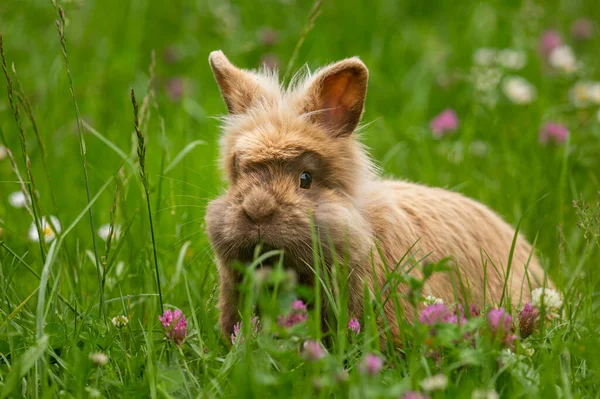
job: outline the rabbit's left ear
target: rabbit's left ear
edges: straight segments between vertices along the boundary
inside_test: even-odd
[[[311,119],[326,128],[330,134],[337,137],[349,135],[354,131],[360,121],[363,111],[367,91],[368,77],[368,70],[364,63],[356,56],[330,65],[317,72],[311,80],[304,101],[303,111],[310,114]]]

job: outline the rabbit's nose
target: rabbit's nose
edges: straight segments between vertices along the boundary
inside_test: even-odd
[[[249,220],[256,224],[260,224],[268,220],[273,214],[276,208],[276,202],[272,195],[261,189],[252,189],[245,197],[241,207]]]

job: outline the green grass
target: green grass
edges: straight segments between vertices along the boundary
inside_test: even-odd
[[[569,90],[577,80],[600,80],[600,9],[593,0],[532,2],[496,1],[326,1],[297,54],[294,71],[306,63],[312,68],[352,55],[360,55],[371,72],[362,137],[386,175],[459,191],[490,206],[535,242],[539,257],[565,298],[561,315],[527,340],[535,353],[528,355],[519,339],[511,356],[490,335],[482,318],[473,318],[466,327],[476,338],[475,348],[462,339],[466,330],[444,325],[432,343],[427,327],[402,323],[407,345],[383,353],[386,368],[374,378],[361,374],[359,364],[367,353],[380,351],[375,320],[385,292],[367,306],[359,336],[348,334],[343,264],[316,289],[294,286],[283,269],[266,277],[250,273],[245,284],[244,318],[249,321],[255,302],[265,311],[257,337],[244,322],[245,343],[231,346],[218,329],[216,266],[203,229],[206,203],[225,189],[217,167],[218,116],[226,111],[207,62],[209,52],[221,48],[236,65],[253,69],[267,53],[277,57],[284,72],[311,16],[312,2],[291,0],[215,1],[64,1],[68,58],[83,129],[87,178],[83,172],[78,125],[55,20],[59,17],[50,1],[12,0],[0,2],[0,29],[15,93],[20,92],[12,62],[35,120],[35,127],[16,94],[25,141],[21,140],[5,84],[0,85],[0,130],[18,165],[25,188],[39,194],[30,211],[12,208],[7,197],[22,188],[8,158],[0,161],[0,397],[216,397],[398,397],[408,390],[419,390],[422,379],[442,372],[450,379],[447,389],[431,396],[472,398],[473,389],[494,389],[503,397],[598,398],[600,379],[599,210],[600,170],[600,105],[577,109],[569,102]],[[514,48],[526,51],[527,63],[523,70],[505,73],[523,76],[537,88],[537,99],[529,105],[513,105],[500,91],[496,107],[487,107],[471,81],[473,52],[479,47]],[[559,29],[583,65],[575,77],[549,72],[537,52],[538,38],[546,28]],[[296,295],[311,303],[317,297],[330,304],[339,317],[323,332],[316,312],[311,311],[307,322],[288,332],[276,326],[276,314],[285,313]],[[157,260],[165,309],[180,308],[188,318],[188,338],[180,349],[163,341],[154,250]],[[49,214],[59,217],[63,234],[51,243],[40,245],[27,239],[31,222]],[[457,133],[436,140],[428,129],[429,120],[448,106],[456,110],[461,124]],[[149,197],[140,178],[130,89],[134,88],[140,107],[140,131],[145,140],[145,164]],[[538,141],[538,130],[545,121],[563,122],[572,132],[567,144],[542,146]],[[98,239],[99,276],[89,216],[96,228],[113,220],[122,233],[109,247]],[[304,360],[299,350],[304,340],[323,336],[329,354],[317,363]],[[582,16],[596,21],[594,38],[578,43],[568,36],[571,23]],[[268,26],[277,32],[275,44],[261,42],[261,29]],[[113,328],[110,318],[126,314],[131,320],[124,329]],[[90,353],[105,353],[110,361],[104,366],[93,365]],[[171,99],[175,80],[183,83],[183,95]],[[151,86],[149,71],[152,51],[157,53]],[[430,344],[442,355],[437,361],[427,354]],[[350,374],[345,383],[338,377],[344,366]],[[22,155],[23,146],[32,162],[28,168]],[[485,155],[472,149],[485,145]],[[416,293],[422,282],[412,280]],[[275,289],[258,289],[265,283]]]

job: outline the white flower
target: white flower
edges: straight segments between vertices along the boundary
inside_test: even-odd
[[[550,54],[548,59],[549,63],[552,67],[562,71],[568,74],[575,72],[577,68],[577,62],[574,54],[572,50],[569,46],[563,45],[552,50]]]
[[[495,62],[496,58],[497,50],[490,48],[478,48],[473,55],[473,63],[483,66],[490,66]]]
[[[569,90],[569,98],[572,103],[577,107],[583,107],[587,106],[590,100],[589,96],[590,92],[589,88],[590,84],[589,82],[582,81],[577,83]]]
[[[426,306],[428,306],[436,304],[444,304],[444,303],[443,299],[435,297],[431,295],[427,295],[429,296],[425,297],[422,303]]]
[[[532,304],[536,307],[540,309],[544,306],[548,310],[552,311],[557,310],[561,307],[563,302],[561,297],[559,293],[555,290],[548,288],[536,288],[531,292],[532,298]]]
[[[56,234],[60,234],[61,230],[61,226],[59,220],[54,216],[49,216],[50,222],[45,216],[41,218],[41,227],[42,233],[46,242],[50,242],[54,240],[56,236]],[[31,241],[38,242],[40,238],[38,232],[35,222],[34,221],[30,227],[28,235]],[[54,227],[56,230],[55,232]]]
[[[588,84],[586,88],[587,90],[588,99],[596,104],[600,104],[600,83],[598,82],[593,82],[589,84]]]
[[[107,241],[110,233],[110,227],[109,223],[104,225],[100,226],[97,231],[98,236],[102,239],[102,240]],[[114,225],[113,235],[112,239],[117,241],[120,236],[121,229],[118,225]]]
[[[26,206],[29,202],[29,198],[21,191],[18,191],[11,193],[8,198],[9,203],[12,207],[17,208],[17,209],[26,207]]]
[[[504,67],[508,69],[517,70],[521,69],[525,66],[526,62],[526,55],[523,51],[510,49],[501,50],[498,56],[498,62]]]
[[[498,393],[494,390],[479,389],[475,389],[472,393],[472,399],[498,399],[499,397]]]
[[[129,321],[127,317],[123,315],[120,315],[113,318],[112,317],[112,322],[113,326],[119,329],[123,328],[124,327],[128,324]]]
[[[99,366],[103,366],[107,364],[109,360],[107,355],[103,353],[97,352],[99,353],[91,353],[89,356],[90,360],[95,364]]]
[[[528,81],[521,77],[509,77],[504,80],[503,89],[504,93],[509,100],[516,104],[523,105],[531,103],[536,97],[536,89]]]
[[[4,160],[6,158],[7,154],[7,150],[5,146],[0,145],[0,161]]]
[[[439,390],[445,390],[448,384],[448,378],[443,374],[438,374],[433,376],[426,378],[420,382],[420,385],[424,390],[429,392]]]

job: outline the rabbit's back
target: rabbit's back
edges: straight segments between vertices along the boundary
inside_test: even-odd
[[[486,283],[485,294],[487,303],[499,301],[502,294],[515,229],[487,207],[460,194],[446,190],[400,181],[383,180],[372,183],[367,189],[365,208],[373,225],[373,230],[376,241],[380,242],[389,264],[394,264],[416,243],[410,251],[414,259],[426,258],[422,262],[434,262],[449,257],[458,268],[470,301],[480,305],[484,304],[484,279]],[[510,295],[513,305],[530,299],[529,283],[534,287],[541,285],[544,274],[527,240],[519,234],[514,249],[506,295]],[[455,301],[455,293],[461,294],[460,282],[456,278],[453,285],[450,273],[436,273],[429,279],[426,293],[441,298],[450,303]],[[529,278],[525,276],[527,267]]]

